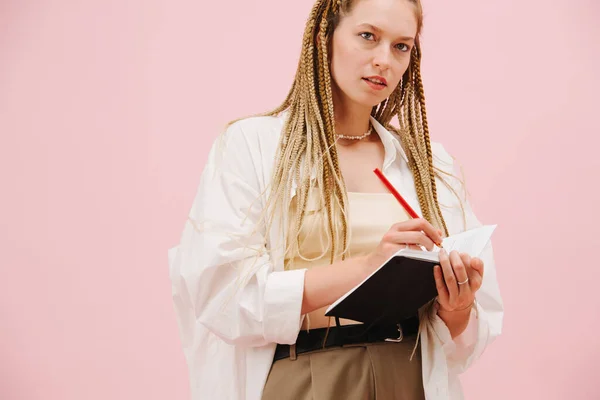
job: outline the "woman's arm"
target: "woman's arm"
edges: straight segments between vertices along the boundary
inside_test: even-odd
[[[302,315],[323,307],[331,304],[367,277],[369,274],[365,257],[354,257],[325,266],[317,266],[306,271],[305,278],[304,294],[302,305]]]

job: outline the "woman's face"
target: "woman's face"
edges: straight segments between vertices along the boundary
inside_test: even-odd
[[[411,52],[417,32],[417,21],[414,4],[406,0],[356,0],[349,14],[342,17],[333,34],[331,45],[331,71],[333,82],[334,98],[345,102],[352,102],[370,108],[380,103],[393,92],[409,65]]]

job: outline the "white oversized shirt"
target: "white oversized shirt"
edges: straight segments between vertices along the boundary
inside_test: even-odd
[[[173,299],[183,348],[188,366],[192,400],[259,400],[271,366],[276,344],[294,344],[304,317],[301,313],[305,269],[284,271],[282,237],[277,220],[269,231],[254,229],[263,208],[275,162],[277,149],[286,112],[276,117],[252,117],[237,122],[229,127],[222,137],[213,143],[179,245],[169,249],[169,265]],[[463,399],[458,375],[469,367],[501,332],[503,307],[497,281],[491,241],[481,255],[485,269],[482,287],[477,293],[469,324],[465,332],[453,340],[444,322],[432,311],[432,319],[422,318],[421,343],[423,384],[427,400]],[[411,171],[398,137],[371,118],[372,123],[385,148],[383,172],[417,213],[421,214]],[[464,189],[457,179],[450,179],[451,186],[461,194],[466,214],[465,221],[456,196],[438,178],[437,185],[438,198],[450,235],[481,225],[464,196]],[[432,143],[434,165],[455,175],[453,160],[440,144]],[[296,195],[296,181],[291,189],[291,196]]]

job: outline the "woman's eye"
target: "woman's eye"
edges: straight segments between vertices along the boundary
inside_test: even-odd
[[[367,40],[373,36],[373,34],[369,32],[364,32],[360,33],[361,36],[362,37]]]
[[[398,44],[397,47],[400,51],[404,52],[408,52],[410,49],[411,48],[407,45],[402,43],[400,44]]]

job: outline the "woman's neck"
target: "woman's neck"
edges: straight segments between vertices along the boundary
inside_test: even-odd
[[[346,136],[362,136],[370,129],[370,114],[373,107],[366,107],[363,105],[352,101],[346,96],[341,94],[339,89],[335,84],[332,91],[332,99],[334,108],[335,126],[336,134]]]
[[[363,136],[370,128],[370,110],[367,110],[363,107],[341,107],[335,108],[334,106],[335,114],[335,127],[337,135],[352,136]]]

